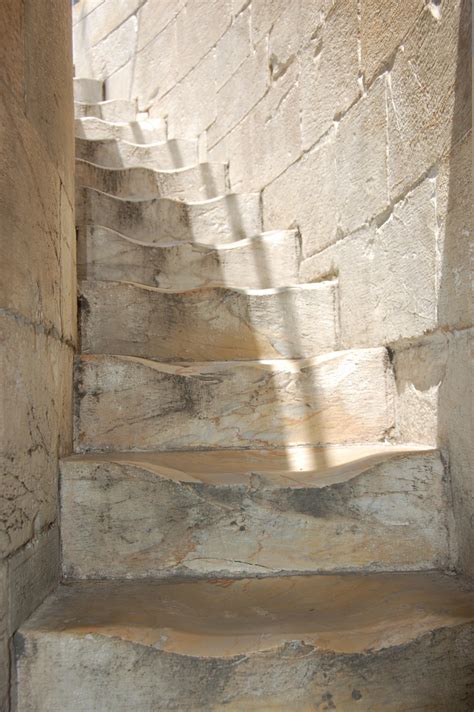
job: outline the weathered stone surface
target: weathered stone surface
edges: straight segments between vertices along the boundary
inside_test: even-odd
[[[187,0],[148,0],[142,6],[138,12],[139,31],[138,32],[138,51],[148,44],[169,26],[184,6]]]
[[[166,126],[164,122],[156,119],[152,120],[115,123],[108,122],[97,118],[90,117],[75,120],[75,132],[76,138],[95,140],[117,139],[139,144],[143,144],[166,141]]]
[[[137,17],[132,15],[104,38],[93,46],[89,46],[90,37],[88,29],[84,32],[84,23],[80,23],[73,28],[73,40],[75,48],[75,55],[78,59],[75,65],[75,70],[78,75],[101,78],[106,78],[122,67],[128,62],[133,61],[136,50],[137,34]],[[84,41],[86,46],[80,47]]]
[[[257,46],[254,51],[222,87],[217,91],[217,113],[215,122],[208,132],[210,146],[214,145],[245,117],[264,95],[269,85],[268,52],[266,41],[262,41]]]
[[[59,530],[54,525],[51,529],[38,533],[34,540],[13,554],[8,561],[9,617],[9,632],[11,636],[18,628],[37,608],[58,583],[60,563],[60,553]]]
[[[446,152],[471,129],[471,64],[470,51],[471,3],[466,0],[447,4],[442,8],[438,19],[426,8],[404,41],[404,51],[398,54],[391,73],[388,88],[389,174],[390,190],[393,198],[401,194],[432,166]]]
[[[101,102],[104,98],[103,81],[89,78],[74,78],[74,98],[76,102],[93,103]]]
[[[60,224],[59,257],[59,282],[61,298],[60,303],[60,320],[61,328],[60,333],[66,335],[68,342],[77,348],[77,270],[76,237],[74,209],[62,184],[60,190],[60,210],[59,214]]]
[[[166,28],[139,51],[135,55],[132,95],[138,97],[138,104],[141,110],[148,109],[152,103],[160,101],[163,96],[178,82],[178,51],[176,22],[172,22]]]
[[[297,448],[288,450],[173,453],[121,453],[104,456],[75,457],[62,462],[62,523],[63,563],[65,575],[73,578],[150,577],[188,574],[213,576],[287,572],[413,569],[443,567],[447,562],[447,532],[442,463],[437,452],[411,452],[402,448],[358,446],[320,450]]]
[[[225,84],[238,69],[250,53],[250,7],[247,7],[244,11],[239,13],[216,46],[216,63],[219,70],[216,77],[217,87],[218,89]]]
[[[196,0],[187,4],[179,14],[176,21],[177,27],[177,40],[179,49],[178,58],[178,68],[179,78],[183,77],[199,62],[224,34],[231,22],[232,16],[231,0]]]
[[[53,336],[45,336],[40,327],[35,329],[19,317],[1,315],[0,320],[2,350],[1,377],[2,405],[0,412],[2,486],[0,496],[0,554],[9,555],[30,540],[34,534],[55,521],[57,512],[56,504],[57,494],[58,457],[70,451],[70,439],[72,423],[72,385],[71,380],[72,358],[71,349]]]
[[[80,287],[81,309],[81,345],[83,353],[99,353],[120,354],[167,361],[212,361],[293,358],[306,358],[338,348],[336,282],[324,282],[287,288],[260,290],[239,290],[219,287],[197,289],[183,292],[173,292],[136,284],[104,281],[100,282],[82,282]]]
[[[107,227],[133,238],[149,242],[162,243],[181,241],[198,242],[205,244],[216,244],[233,241],[253,236],[261,231],[261,220],[260,197],[258,193],[240,194],[230,194],[201,202],[189,203],[166,198],[158,198],[153,200],[127,201],[84,187],[78,194],[76,206],[76,220],[78,225],[95,224]]]
[[[472,267],[474,260],[473,218],[471,210],[465,208],[470,205],[472,193],[472,134],[470,131],[463,141],[459,143],[442,163],[437,182],[437,216],[440,229],[440,243],[441,265],[439,269],[438,324],[443,327],[460,328],[472,327],[474,320],[474,297],[472,275]]]
[[[93,14],[89,10],[87,19],[83,17],[82,21],[84,24],[83,30],[77,28],[87,36],[88,46],[93,47],[123,24],[130,16],[134,15],[144,2],[144,0],[115,0],[113,3],[107,2],[102,3],[92,10]],[[76,19],[76,26],[82,20],[78,17]]]
[[[8,711],[10,687],[10,658],[8,628],[8,613],[7,604],[8,600],[7,583],[7,565],[6,561],[0,561],[0,709]]]
[[[173,365],[131,357],[83,355],[79,361],[77,373],[78,391],[76,441],[78,450],[182,449],[224,447],[254,447],[375,441],[382,439],[393,426],[393,383],[387,354],[383,348],[334,353],[304,361],[218,362],[209,364]]]
[[[336,150],[337,172],[337,185],[339,209],[339,229],[344,235],[351,232],[384,210],[389,204],[386,152],[387,151],[385,78],[376,81],[367,94],[341,120],[338,130]]]
[[[2,26],[9,29],[2,32],[2,40],[0,44],[0,79],[9,90],[16,101],[20,109],[24,110],[25,106],[26,58],[24,43],[25,21],[25,4],[16,0],[4,0],[1,10]]]
[[[310,281],[329,275],[338,274],[341,315],[341,341],[344,348],[394,342],[398,339],[416,337],[436,327],[437,315],[436,265],[437,261],[437,225],[434,196],[435,182],[428,179],[394,207],[393,212],[381,226],[363,229],[302,263],[301,276],[303,281]]]
[[[160,143],[143,145],[112,139],[92,141],[78,138],[76,142],[76,157],[85,160],[110,168],[147,167],[156,170],[170,170],[189,166],[197,163],[197,142],[189,140],[172,140]]]
[[[72,8],[73,20],[73,24],[76,24],[82,20],[100,5],[106,1],[104,0],[80,0],[79,2],[74,4]]]
[[[426,5],[422,0],[409,0],[404,2],[382,3],[378,0],[362,0],[360,6],[360,24],[361,62],[366,82],[370,82],[377,73],[381,73],[392,61],[392,55],[402,44],[408,33]]]
[[[168,246],[157,246],[132,240],[105,228],[90,226],[79,230],[78,255],[79,276],[83,279],[129,281],[170,289],[190,289],[206,286],[217,286],[259,288],[280,287],[297,283],[300,258],[299,238],[295,231],[269,232],[232,243],[210,246],[193,243],[179,243]]]
[[[282,227],[298,226],[302,236],[303,252],[305,257],[321,250],[336,239],[338,222],[337,203],[338,188],[336,173],[336,147],[333,135],[323,142],[292,165],[263,191],[263,205],[264,225],[266,229],[273,229],[278,225]]]
[[[300,91],[302,144],[304,149],[309,148],[325,133],[331,128],[337,116],[344,113],[357,98],[360,92],[358,84],[358,17],[356,0],[337,0],[328,15],[325,24],[302,53],[301,86]]]
[[[472,706],[474,622],[473,592],[462,589],[451,576],[427,574],[290,577],[167,584],[139,582],[85,583],[60,588],[16,637],[19,712],[45,712],[55,708],[70,712],[112,708],[120,712],[135,706],[144,712],[169,709],[304,710],[318,705],[323,709],[329,700],[335,708],[349,710],[360,700],[363,710],[405,710],[414,706],[423,712],[468,711]]]
[[[118,197],[126,199],[152,199],[158,197],[165,197],[188,201],[202,201],[227,193],[227,168],[225,164],[213,163],[203,163],[187,168],[164,171],[155,171],[145,168],[109,169],[78,159],[76,163],[76,182],[78,186],[88,187]]]
[[[123,122],[134,121],[136,117],[136,107],[134,102],[119,99],[117,100],[109,100],[91,104],[82,102],[75,102],[75,114],[76,118],[94,117],[103,121],[116,122]]]
[[[252,39],[255,45],[265,35],[269,32],[276,21],[286,8],[287,4],[284,0],[274,0],[270,3],[265,0],[254,0],[251,4]]]
[[[137,101],[137,97],[133,93],[133,80],[135,72],[135,57],[120,68],[115,71],[112,75],[108,76],[104,82],[104,95],[107,100],[112,100],[118,98],[128,100]]]

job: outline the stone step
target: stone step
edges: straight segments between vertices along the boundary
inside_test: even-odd
[[[111,122],[92,117],[75,118],[75,134],[76,138],[92,140],[104,140],[111,139],[122,140],[141,145],[159,142],[165,142],[167,139],[167,134],[166,123],[161,119],[151,119],[139,121],[121,122]]]
[[[85,281],[80,284],[80,320],[81,348],[83,353],[118,354],[175,362],[306,358],[338,349],[338,333],[337,282],[329,281],[278,289],[252,290],[212,287],[177,292],[128,282]]]
[[[393,376],[387,351],[381,347],[333,353],[308,360],[296,361],[221,362],[184,365],[167,364],[133,357],[104,355],[82,355],[77,362],[76,452],[95,450],[163,450],[253,447],[282,447],[291,445],[363,442],[383,440],[394,424],[393,395],[394,391]]]
[[[182,576],[234,576],[304,572],[403,570],[446,567],[448,556],[444,470],[438,451],[380,444],[373,446],[352,446],[318,449],[306,447],[257,451],[247,450],[95,454],[69,457],[61,463],[61,509],[64,576],[71,578],[106,578]]]
[[[89,78],[74,78],[73,82],[74,90],[74,98],[76,102],[89,103],[96,103],[101,102],[104,98],[104,85],[102,81]]]
[[[145,167],[157,170],[172,170],[178,168],[188,167],[198,163],[198,141],[190,140],[173,139],[163,142],[143,145],[115,139],[95,140],[76,138],[75,144],[76,148],[76,157],[102,166],[112,168]]]
[[[372,711],[469,712],[474,706],[474,608],[472,591],[452,576],[435,573],[406,573],[402,574],[359,574],[241,579],[219,579],[178,583],[149,581],[83,582],[61,587],[50,596],[15,636],[17,712],[82,712],[103,711],[218,710],[304,712],[311,710]]]
[[[98,226],[86,226],[78,229],[78,264],[79,278],[93,280],[130,281],[170,289],[182,290],[208,286],[217,286],[257,288],[279,287],[298,282],[299,266],[301,258],[299,235],[295,230],[272,231],[231,243],[212,246],[195,243],[178,243],[168,246],[157,246],[134,240],[109,229]]]
[[[115,99],[115,100],[100,101],[96,103],[88,103],[76,101],[74,105],[75,113],[76,118],[94,117],[106,121],[111,121],[126,122],[136,120],[137,110],[136,105],[133,101]]]
[[[156,171],[145,168],[112,169],[103,167],[78,159],[76,163],[76,185],[95,189],[123,199],[150,199],[158,197],[167,197],[181,200],[194,201],[200,201],[226,194],[228,188],[227,175],[227,165],[218,163],[202,163],[186,168],[163,171]]]
[[[229,194],[201,202],[186,202],[165,198],[129,201],[89,188],[81,188],[76,191],[76,225],[94,224],[106,227],[138,240],[160,244],[181,241],[215,244],[231,242],[258,234],[262,228],[260,193]]]

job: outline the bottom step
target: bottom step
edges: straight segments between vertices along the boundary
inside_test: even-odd
[[[108,712],[176,710],[331,710],[471,712],[474,705],[474,596],[453,577],[436,573],[412,574],[330,575],[231,580],[227,579],[174,583],[134,581],[80,583],[61,587],[40,608],[16,636],[18,712]]]

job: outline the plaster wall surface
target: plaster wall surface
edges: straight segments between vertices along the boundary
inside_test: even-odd
[[[459,548],[454,565],[474,576],[474,488],[472,386],[473,301],[470,275],[472,254],[471,100],[470,7],[468,0],[431,1],[347,0],[178,0],[81,0],[74,8],[75,75],[105,79],[106,98],[136,98],[139,110],[167,120],[169,137],[200,137],[200,146],[210,160],[230,160],[231,189],[263,192],[264,229],[299,227],[304,255],[300,277],[307,282],[335,275],[339,276],[342,348],[388,346],[393,357],[397,387],[397,421],[391,439],[440,445],[449,467]]]
[[[69,0],[3,0],[0,6],[0,320],[1,359],[0,372],[1,403],[0,414],[1,449],[0,526],[0,710],[9,710],[9,642],[12,634],[49,593],[58,580],[59,544],[57,515],[58,459],[71,450],[72,380],[72,359],[76,340],[75,289],[75,239],[73,209],[73,125],[71,12]]]

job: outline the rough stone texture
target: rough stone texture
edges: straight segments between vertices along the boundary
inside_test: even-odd
[[[90,226],[79,230],[78,253],[79,276],[83,279],[89,279],[136,282],[142,284],[177,290],[208,286],[217,286],[257,288],[281,287],[298,282],[300,246],[296,231],[269,232],[233,243],[211,246],[189,243],[184,243],[167,246],[156,246],[130,239],[105,228]]]
[[[178,74],[177,57],[178,53],[176,23],[171,23],[136,54],[133,78],[132,95],[138,97],[140,110],[148,109],[153,101],[161,101],[162,97],[178,82]],[[111,97],[120,98],[121,94],[116,91],[110,92]]]
[[[177,241],[198,242],[205,244],[216,244],[233,241],[253,236],[261,231],[261,218],[260,197],[257,193],[241,194],[230,194],[205,201],[185,203],[181,201],[166,198],[138,201],[126,201],[85,187],[77,195],[76,210],[77,225],[98,224],[139,240],[164,244]]]
[[[337,116],[345,112],[356,99],[360,91],[358,84],[358,30],[357,0],[337,0],[328,15],[324,26],[302,53],[301,86],[300,97],[301,101],[302,145],[304,149],[309,148],[326,132],[330,129]]]
[[[305,361],[217,362],[208,364],[176,365],[123,356],[83,355],[78,363],[77,378],[76,446],[78,451],[92,450],[171,449],[280,446],[294,444],[344,443],[382,440],[394,425],[393,400],[393,383],[387,355],[384,349],[365,349],[359,351],[339,352]]]
[[[473,684],[474,609],[472,592],[463,589],[450,577],[437,574],[367,575],[268,578],[172,584],[130,582],[78,584],[63,588],[49,599],[16,637],[19,712],[48,712],[52,709],[75,712],[112,708],[120,712],[134,707],[144,712],[176,708],[226,710],[300,710],[320,709],[405,711],[411,707],[424,712],[469,711],[474,701]]]
[[[74,78],[73,82],[74,98],[75,102],[93,103],[98,102],[102,102],[104,98],[104,85],[103,81],[90,78]]]
[[[201,163],[195,166],[174,171],[155,171],[145,168],[126,168],[106,169],[91,163],[78,159],[76,163],[76,185],[91,188],[118,197],[126,199],[151,199],[159,197],[163,197],[195,202],[217,197],[227,192],[227,168],[225,164],[213,163]]]
[[[75,103],[75,114],[76,118],[94,117],[105,121],[116,122],[123,122],[134,121],[136,116],[136,107],[134,103],[126,100],[109,100],[91,104],[77,101]]]
[[[239,68],[250,53],[250,29],[251,9],[248,7],[234,19],[232,24],[216,45],[216,64],[218,68],[218,72],[216,77],[217,89],[221,88]]]
[[[301,271],[302,281],[309,281],[329,275],[338,275],[341,321],[341,342],[343,347],[368,346],[374,343],[391,343],[403,338],[417,337],[436,327],[437,317],[436,265],[437,257],[437,225],[434,198],[436,181],[426,180],[395,207],[382,226],[363,229],[304,262]]]
[[[155,170],[172,170],[178,168],[188,167],[197,163],[197,142],[190,140],[173,140],[147,145],[142,145],[114,139],[98,140],[93,141],[79,138],[76,141],[76,157],[109,168],[146,167]]]
[[[306,154],[269,185],[263,192],[263,209],[265,229],[274,229],[277,225],[281,227],[298,226],[302,236],[303,252],[305,257],[321,250],[336,240],[338,220],[336,207],[337,195],[336,158],[336,145],[333,134],[325,141]]]
[[[10,654],[9,637],[57,583],[59,542],[57,536],[58,458],[71,452],[72,402],[72,353],[76,335],[75,302],[75,241],[73,211],[73,105],[70,3],[65,0],[37,0],[30,2],[5,0],[0,7],[0,277],[1,406],[0,411],[1,452],[0,525],[0,710],[9,711]]]
[[[117,139],[139,144],[144,144],[162,142],[166,141],[167,135],[166,126],[163,122],[158,120],[122,122],[118,123],[107,122],[102,120],[91,117],[76,119],[75,124],[75,132],[76,138],[95,140]]]
[[[185,76],[203,58],[222,36],[230,24],[232,16],[231,0],[196,0],[187,3],[176,19],[177,29],[177,40],[179,49],[178,60],[179,79]]]
[[[295,448],[288,451],[242,451],[153,454],[125,453],[107,456],[75,457],[62,462],[62,536],[64,573],[70,578],[150,577],[176,575],[236,576],[287,571],[320,571],[413,569],[443,567],[447,561],[447,534],[443,477],[444,469],[437,452],[413,452],[387,447],[354,447],[317,450]]]
[[[426,171],[472,128],[471,105],[471,77],[470,38],[471,24],[469,0],[457,0],[442,6],[438,20],[427,7],[405,39],[403,52],[398,53],[391,73],[388,87],[389,177],[391,196],[396,197],[415,181],[419,175]]]
[[[101,282],[82,282],[80,290],[81,308],[80,334],[82,352],[118,354],[175,362],[186,361],[237,361],[286,358],[305,358],[336,349],[338,345],[337,332],[337,305],[336,282],[330,282],[286,288],[262,290],[234,290],[218,287],[175,292],[135,284],[105,281]]]

